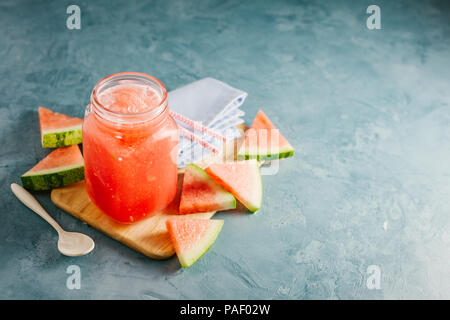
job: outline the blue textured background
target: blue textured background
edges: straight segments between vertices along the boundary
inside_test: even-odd
[[[203,1],[29,1],[5,0],[0,3],[0,233],[0,298],[64,299],[119,298],[148,299],[171,298],[310,299],[450,298],[450,5],[442,1]],[[249,96],[243,107],[250,123],[259,107],[263,109],[296,148],[295,158],[283,161],[279,174],[265,177],[263,208],[255,214],[241,213],[217,214],[226,220],[223,231],[210,251],[190,269],[181,270],[175,257],[166,261],[153,261],[107,237],[53,206],[47,193],[36,194],[40,201],[65,229],[88,233],[96,242],[96,249],[87,256],[75,258],[64,257],[56,251],[57,235],[47,223],[24,207],[10,192],[9,185],[49,152],[40,148],[37,107],[41,105],[81,118],[92,87],[102,77],[120,71],[138,71],[154,75],[165,83],[169,90],[206,76],[214,77],[249,92]],[[67,290],[65,269],[72,264],[80,265],[83,285],[80,290]],[[82,30],[66,29],[66,7],[74,3],[81,7]],[[382,30],[368,30],[366,9],[371,3],[381,6]],[[368,290],[366,268],[377,264],[381,270],[381,290]]]

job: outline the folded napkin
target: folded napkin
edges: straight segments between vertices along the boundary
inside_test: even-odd
[[[233,139],[239,137],[240,133],[235,126],[244,122],[242,118],[245,113],[239,109],[247,97],[247,93],[241,90],[232,87],[221,81],[211,78],[204,78],[179,88],[168,93],[168,101],[170,109],[221,134],[229,139]],[[203,147],[199,144],[180,134],[179,141],[179,147],[178,166],[183,167],[190,162],[196,162],[210,155],[211,151]],[[217,148],[221,151],[223,142],[199,131],[192,128],[181,122],[177,121],[177,124],[186,128],[196,135]]]

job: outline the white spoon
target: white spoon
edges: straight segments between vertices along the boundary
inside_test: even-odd
[[[49,215],[32,195],[22,187],[15,183],[11,184],[12,191],[16,196],[16,197],[29,208],[40,216],[45,220],[57,231],[59,236],[58,243],[58,250],[63,254],[67,256],[79,256],[87,254],[94,249],[94,241],[88,236],[81,233],[64,231],[54,219]]]

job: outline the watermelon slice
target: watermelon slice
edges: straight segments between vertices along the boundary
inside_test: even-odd
[[[269,161],[272,160],[290,157],[294,155],[294,149],[276,128],[262,110],[259,110],[250,128],[246,132],[245,139],[238,152],[237,156],[238,160],[251,159],[257,159],[258,161],[265,160]]]
[[[207,212],[225,210],[236,208],[236,200],[233,195],[225,190],[222,186],[217,183],[202,169],[194,164],[187,164],[185,171],[183,181],[179,211],[180,214]]]
[[[166,224],[171,241],[180,263],[183,268],[189,267],[199,259],[212,245],[220,232],[224,222],[223,220],[195,219],[190,219],[170,218],[166,220]]]
[[[84,163],[82,155],[78,146],[74,144],[73,146],[65,147],[56,149],[27,172],[21,177],[24,188],[37,191],[44,190],[49,190],[55,188],[61,187],[80,181],[84,179]]]
[[[204,170],[218,183],[221,184],[224,188],[230,192],[244,205],[252,212],[259,210],[262,200],[262,182],[258,164],[256,160],[252,158],[252,160],[215,164],[211,165]]]
[[[70,117],[66,115],[54,112],[43,107],[39,107],[38,114],[39,112],[39,116],[41,135],[41,143],[44,148],[54,148],[78,144],[82,142],[82,127],[83,119]]]

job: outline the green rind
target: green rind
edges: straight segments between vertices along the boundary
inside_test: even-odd
[[[55,148],[73,145],[82,143],[82,129],[80,125],[79,129],[57,132],[47,132],[42,135],[42,146],[45,148]]]
[[[221,209],[224,210],[235,209],[236,207],[236,199],[233,195],[233,198],[229,201],[231,202],[225,203],[229,206],[225,209]]]
[[[219,184],[214,181],[203,169],[192,163],[186,164],[186,168],[190,168],[193,173],[206,182],[214,189],[218,191],[221,195],[220,196],[224,199],[223,206],[216,211],[223,210],[228,210],[236,208],[236,198],[229,192]]]
[[[246,206],[249,211],[253,213],[257,211],[261,208],[262,202],[262,196],[263,192],[262,185],[262,179],[260,170],[258,166],[257,165],[257,169],[259,180],[259,192],[260,198],[259,196],[258,204],[246,203]]]
[[[84,165],[77,167],[58,172],[43,174],[39,174],[35,172],[32,174],[24,174],[21,178],[23,187],[29,190],[38,191],[50,190],[56,188],[62,187],[82,180],[84,179]]]
[[[288,148],[285,150],[281,151],[277,153],[269,153],[259,152],[253,153],[245,151],[243,152],[238,152],[237,159],[240,160],[246,160],[255,159],[259,161],[266,161],[277,160],[294,156],[294,149],[292,148]]]
[[[192,249],[188,252],[184,254],[178,256],[179,261],[182,267],[183,268],[187,268],[191,266],[207,252],[211,247],[214,243],[218,236],[223,226],[224,222],[223,220],[212,220],[217,222],[214,226],[216,230],[209,230],[207,237],[209,238],[208,241],[204,239],[203,243],[208,243],[202,247],[197,247]]]

